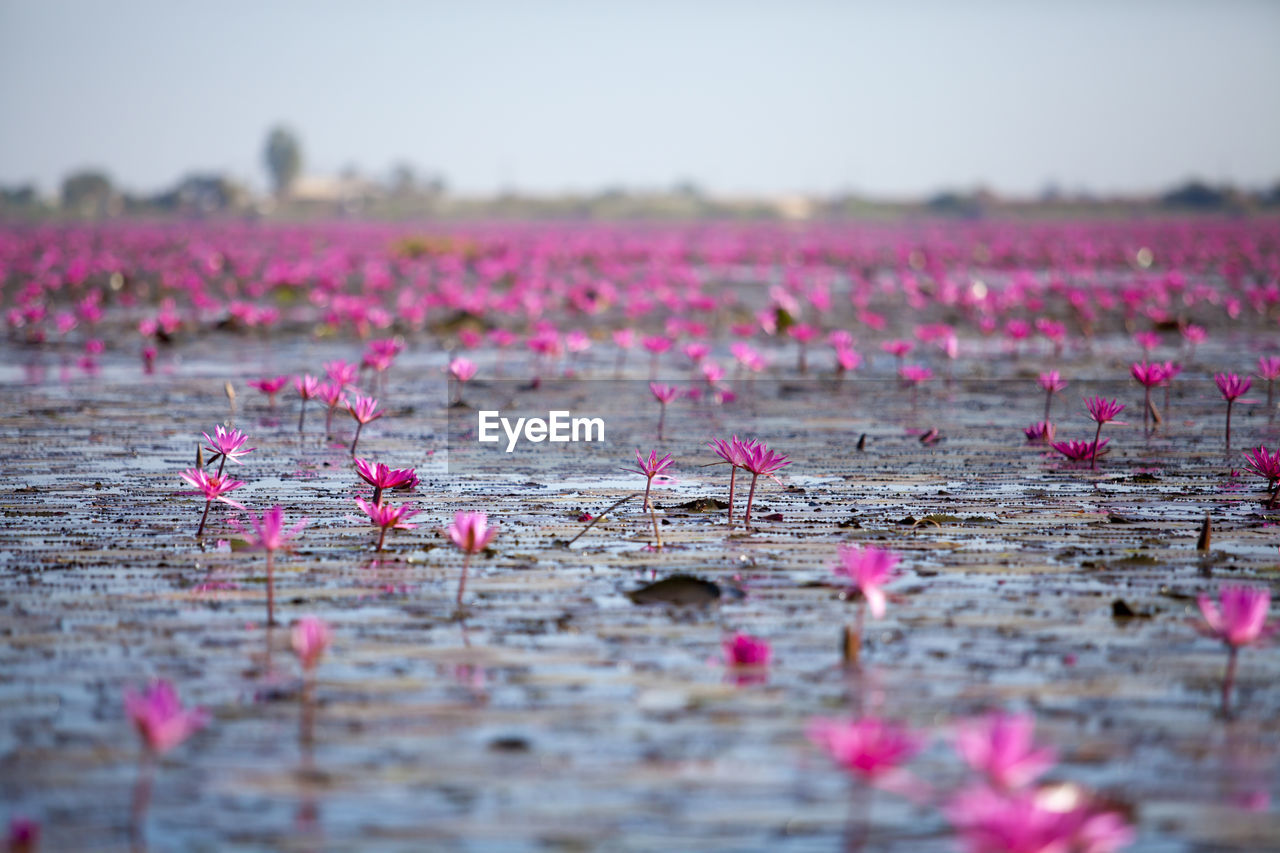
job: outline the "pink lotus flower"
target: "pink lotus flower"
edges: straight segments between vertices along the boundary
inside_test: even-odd
[[[768,641],[739,632],[722,642],[722,648],[726,664],[733,667],[766,667],[770,663],[771,655],[771,647]]]
[[[927,367],[916,365],[903,365],[898,371],[900,378],[904,381],[913,385],[918,385],[933,378],[933,373],[931,369]]]
[[[646,488],[643,501],[643,508],[650,512],[655,540],[655,547],[659,549],[663,547],[655,508],[649,499],[653,479],[657,476],[664,473],[673,463],[673,459],[670,453],[659,459],[656,454],[656,450],[651,450],[647,460],[642,454],[638,447],[636,451],[637,464],[636,468],[624,468],[623,470],[638,473],[646,477]]]
[[[775,473],[790,463],[787,456],[771,451],[764,442],[753,441],[741,444],[741,467],[753,475],[744,517],[744,526],[750,531],[750,517],[758,476],[766,476],[780,483]]]
[[[370,503],[356,497],[355,501],[358,507],[370,518],[374,525],[380,528],[380,534],[375,550],[379,551],[383,549],[386,532],[392,529],[407,530],[417,526],[406,521],[420,511],[407,504],[396,507],[385,503]]]
[[[882,351],[892,355],[900,361],[909,353],[914,349],[914,345],[911,341],[896,339],[883,342],[881,346]]]
[[[298,426],[299,433],[303,432],[306,407],[307,401],[317,396],[320,389],[320,381],[315,377],[307,374],[294,377],[294,385],[301,399],[300,412]]]
[[[1199,595],[1197,602],[1207,627],[1199,627],[1202,634],[1220,640],[1228,646],[1229,658],[1222,688],[1222,711],[1225,717],[1230,715],[1230,696],[1236,673],[1238,650],[1242,647],[1259,644],[1277,631],[1277,626],[1266,626],[1270,603],[1269,589],[1224,584],[1219,591],[1219,602],[1215,603],[1206,595]]]
[[[275,551],[289,549],[292,542],[310,520],[305,518],[296,523],[293,527],[286,529],[282,506],[276,505],[259,516],[249,515],[252,532],[246,531],[239,524],[233,523],[245,536],[245,540],[251,549],[267,551],[267,589],[268,625],[274,625],[274,587],[273,576]]]
[[[226,497],[226,494],[244,485],[244,482],[232,479],[228,476],[210,475],[201,468],[193,468],[181,473],[181,478],[197,490],[183,494],[200,494],[206,499],[206,503],[196,535],[198,537],[202,535],[211,504],[215,499],[238,509],[244,509],[243,505]]]
[[[1159,334],[1151,331],[1136,332],[1133,336],[1133,340],[1143,349],[1144,353],[1149,355],[1150,351],[1156,348],[1160,345],[1161,341]]]
[[[268,396],[269,406],[274,407],[275,403],[276,394],[288,384],[290,380],[290,376],[278,376],[252,380],[248,380],[246,384],[261,391]]]
[[[1046,393],[1044,418],[1044,422],[1049,422],[1052,399],[1055,394],[1066,388],[1068,383],[1060,379],[1059,372],[1055,370],[1040,373],[1037,380],[1039,385]]]
[[[747,448],[757,443],[753,441],[743,443],[735,434],[730,441],[720,439],[712,440],[709,445],[719,457],[730,465],[731,471],[731,477],[728,501],[729,505],[728,514],[728,523],[732,528],[733,520],[733,512],[736,471],[744,466]]]
[[[1220,373],[1215,375],[1215,382],[1227,404],[1225,439],[1226,449],[1230,450],[1231,418],[1233,404],[1248,391],[1251,385],[1251,379],[1247,376],[1241,377],[1233,373],[1224,374]]]
[[[1090,455],[1091,469],[1096,469],[1096,462],[1103,446],[1099,442],[1101,427],[1106,423],[1113,420],[1126,406],[1113,400],[1107,400],[1100,396],[1085,399],[1086,407],[1091,417],[1097,424],[1093,445],[1097,450]]]
[[[39,845],[41,827],[39,823],[32,819],[20,816],[15,816],[10,820],[6,850],[10,853],[36,853]]]
[[[660,405],[660,417],[658,427],[657,439],[662,442],[666,406],[680,396],[680,390],[676,387],[653,382],[649,382],[649,389]]]
[[[812,719],[807,727],[807,736],[810,741],[824,750],[840,766],[868,781],[877,781],[909,761],[924,746],[924,738],[895,723],[873,717],[849,721],[821,718]]]
[[[1269,452],[1265,446],[1259,445],[1254,451],[1245,451],[1246,465],[1253,473],[1264,478],[1268,481],[1268,487],[1272,492],[1267,505],[1268,509],[1274,508],[1280,495],[1280,449],[1274,452]]]
[[[1219,593],[1220,605],[1205,595],[1200,595],[1197,600],[1200,611],[1208,627],[1206,635],[1219,639],[1233,648],[1257,644],[1276,630],[1266,628],[1271,596],[1268,589],[1224,584]]]
[[[454,521],[445,532],[448,537],[464,554],[464,563],[457,592],[456,607],[461,608],[470,563],[474,554],[481,553],[498,533],[498,528],[489,526],[486,512],[457,512]]]
[[[465,383],[474,377],[478,369],[477,365],[469,359],[462,357],[456,357],[448,364],[448,370],[451,376],[460,383]]]
[[[126,713],[135,725],[145,745],[150,752],[157,755],[162,754],[179,745],[191,735],[207,724],[210,716],[202,709],[184,710],[174,688],[170,682],[159,679],[152,682],[146,693],[140,694],[126,689],[124,700]]]
[[[1280,379],[1280,356],[1260,356],[1258,362],[1258,377],[1267,381],[1267,398],[1266,405],[1269,418],[1273,417],[1275,412],[1274,401],[1274,388],[1275,380]]]
[[[359,365],[355,363],[349,363],[343,360],[332,360],[322,365],[331,383],[337,387],[339,394],[348,387],[354,386],[359,374]]]
[[[1085,404],[1091,418],[1100,425],[1111,422],[1126,406],[1114,400],[1107,400],[1099,396],[1085,399]]]
[[[1040,373],[1037,380],[1039,386],[1049,394],[1053,394],[1065,389],[1069,383],[1062,380],[1058,371],[1054,370]]]
[[[291,633],[291,645],[305,671],[309,672],[313,671],[332,640],[331,628],[322,620],[313,616],[305,616],[296,621]]]
[[[855,350],[851,348],[837,347],[835,352],[837,369],[841,373],[855,370],[862,364],[862,356]]]
[[[1131,843],[1134,838],[1133,832],[1120,814],[1099,807],[1078,788],[1064,785],[1017,792],[999,792],[980,786],[970,788],[953,798],[945,811],[970,853],[1111,853]]]
[[[351,415],[357,422],[357,429],[350,450],[352,456],[354,457],[361,431],[363,426],[383,416],[385,412],[378,410],[378,400],[357,394],[352,402],[348,403],[348,409]]]
[[[1029,785],[1054,765],[1056,757],[1052,748],[1035,748],[1033,741],[1034,719],[1028,715],[1010,715],[997,713],[959,725],[954,742],[960,755],[974,770],[985,775],[990,784],[999,789],[1018,789]]]
[[[772,651],[768,641],[739,632],[722,641],[723,659],[728,671],[726,676],[737,686],[746,686],[766,683],[768,675],[767,671],[771,658]]]
[[[1145,362],[1136,362],[1131,365],[1131,374],[1136,381],[1144,387],[1143,422],[1145,432],[1147,427],[1151,409],[1151,389],[1165,382],[1168,378],[1162,364],[1158,363],[1149,363]]]
[[[836,574],[848,578],[852,586],[859,590],[873,617],[882,619],[886,610],[886,597],[881,587],[893,578],[899,559],[893,552],[879,549],[872,546],[842,546],[839,550],[839,561],[834,568]]]
[[[364,459],[356,458],[355,463],[358,475],[367,483],[375,488],[372,503],[376,504],[381,501],[383,489],[410,489],[416,487],[419,481],[414,469],[391,469],[383,463],[372,465]]]
[[[230,460],[238,464],[243,464],[239,457],[246,455],[257,448],[243,448],[248,435],[234,428],[228,429],[220,425],[215,425],[215,436],[211,438],[207,432],[202,434],[206,442],[206,447],[212,455],[209,462],[219,459],[219,465],[218,474],[221,475],[226,461]]]
[[[327,408],[325,433],[327,437],[332,434],[332,422],[333,414],[339,406],[346,404],[342,386],[332,382],[321,382],[317,390],[316,397],[326,404]]]
[[[1052,444],[1056,430],[1055,425],[1050,422],[1042,421],[1033,424],[1023,430],[1029,443]]]
[[[481,553],[498,533],[498,528],[488,526],[487,513],[478,512],[458,512],[453,523],[449,527],[446,532],[452,543],[466,554]]]
[[[1096,461],[1096,457],[1106,452],[1106,446],[1110,439],[1102,439],[1100,443],[1073,440],[1051,443],[1052,447],[1072,462]]]
[[[1251,386],[1251,379],[1247,376],[1242,377],[1232,373],[1220,373],[1215,375],[1215,382],[1224,399],[1229,402],[1233,402],[1247,392]]]
[[[637,465],[633,468],[623,468],[624,471],[637,473],[646,477],[647,481],[643,505],[646,510],[651,509],[649,498],[652,482],[655,477],[664,473],[674,462],[673,458],[669,453],[661,458],[657,457],[656,450],[651,450],[647,460],[637,447],[636,452]]]

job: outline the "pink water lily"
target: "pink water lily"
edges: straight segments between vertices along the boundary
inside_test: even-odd
[[[315,616],[305,616],[296,621],[291,632],[291,645],[304,670],[309,673],[314,670],[332,640],[332,632],[327,623]]]
[[[448,373],[458,384],[458,391],[453,404],[457,405],[461,403],[462,395],[462,387],[475,376],[478,370],[476,363],[464,357],[459,356],[451,360],[448,366]]]
[[[359,365],[355,363],[349,363],[341,359],[325,362],[322,366],[330,382],[334,384],[341,391],[354,386],[359,375]]]
[[[643,508],[650,512],[654,533],[655,547],[659,549],[663,547],[655,508],[650,500],[650,495],[652,483],[655,477],[664,473],[673,463],[672,455],[668,454],[661,458],[657,457],[656,450],[651,450],[647,460],[637,447],[636,452],[637,465],[633,468],[624,468],[624,470],[638,473],[646,477],[646,487],[643,500]]]
[[[215,426],[215,433],[212,438],[207,432],[202,434],[206,442],[206,447],[213,455],[209,460],[211,464],[215,458],[219,459],[218,475],[221,475],[227,459],[241,465],[240,457],[248,454],[257,448],[244,448],[248,436],[236,428],[225,428],[220,424]]]
[[[750,518],[757,481],[760,476],[765,476],[779,482],[776,473],[783,467],[791,463],[787,456],[771,451],[764,442],[753,441],[740,444],[740,467],[753,474],[746,508],[744,514],[744,526],[749,530],[751,529]]]
[[[410,489],[416,487],[419,481],[414,469],[392,469],[382,463],[371,464],[367,460],[357,457],[354,461],[359,477],[374,488],[372,503],[376,504],[380,502],[383,490],[390,489]]]
[[[680,391],[677,387],[654,382],[649,382],[649,389],[660,406],[660,415],[657,434],[657,440],[662,442],[666,406],[680,396]]]
[[[1058,371],[1053,370],[1040,373],[1037,380],[1039,386],[1044,390],[1046,395],[1045,402],[1044,421],[1048,422],[1050,418],[1050,410],[1053,396],[1067,387],[1068,383],[1062,380]]]
[[[1106,446],[1111,439],[1107,438],[1097,443],[1078,440],[1071,440],[1051,443],[1052,448],[1064,455],[1067,459],[1073,462],[1091,461],[1096,463],[1096,458],[1106,452]]]
[[[414,529],[417,525],[408,523],[408,519],[416,515],[420,511],[408,504],[395,506],[382,502],[372,503],[356,497],[355,503],[370,519],[375,526],[380,528],[380,533],[375,550],[382,551],[386,534],[390,530],[405,530]]]
[[[714,439],[708,444],[722,460],[730,465],[731,477],[728,498],[728,523],[731,528],[733,524],[734,499],[736,476],[736,470],[744,467],[747,448],[758,442],[752,441],[743,442],[735,434],[730,440]]]
[[[357,423],[357,427],[350,450],[350,454],[354,457],[362,428],[369,423],[383,416],[386,413],[378,409],[378,401],[373,398],[357,394],[348,405],[348,410]]]
[[[1089,456],[1092,468],[1096,468],[1096,462],[1102,447],[1099,442],[1101,428],[1106,423],[1112,421],[1126,406],[1114,400],[1107,400],[1100,396],[1085,399],[1086,407],[1091,417],[1097,424],[1093,445],[1096,450]]]
[[[189,484],[194,487],[196,491],[185,493],[204,496],[206,502],[196,536],[202,535],[212,501],[216,500],[238,509],[244,509],[243,505],[226,497],[228,493],[245,485],[243,481],[238,481],[228,476],[210,475],[201,468],[192,468],[181,473],[180,477]]]
[[[842,720],[819,718],[811,720],[806,728],[806,735],[810,741],[821,748],[842,768],[868,781],[874,782],[899,769],[923,748],[926,739],[899,724],[874,717],[866,717],[855,720]]]
[[[1271,597],[1269,589],[1235,585],[1223,585],[1219,591],[1219,601],[1215,602],[1203,593],[1196,599],[1205,624],[1198,629],[1204,634],[1220,640],[1227,645],[1229,652],[1228,664],[1222,687],[1222,710],[1224,715],[1230,715],[1230,696],[1236,673],[1238,652],[1240,648],[1259,644],[1280,629],[1276,626],[1267,626]]]
[[[1056,429],[1053,423],[1045,421],[1035,423],[1023,429],[1028,443],[1045,444],[1052,444],[1055,435]]]
[[[290,377],[285,375],[270,377],[254,380],[249,380],[245,383],[267,395],[270,407],[274,408],[278,392],[284,388],[290,381]]]
[[[1268,510],[1275,508],[1280,495],[1280,448],[1273,452],[1269,451],[1264,445],[1259,445],[1255,450],[1245,451],[1246,465],[1253,473],[1267,480],[1268,488],[1271,492],[1267,506]]]
[[[1266,406],[1269,419],[1274,417],[1275,412],[1274,399],[1274,385],[1276,380],[1280,378],[1280,356],[1259,356],[1257,375],[1267,382],[1267,395]]]
[[[1251,386],[1251,379],[1247,376],[1242,377],[1232,373],[1219,373],[1214,376],[1216,385],[1227,404],[1225,435],[1225,447],[1230,451],[1231,423],[1232,408],[1235,402],[1245,394]]]
[[[945,811],[969,853],[1113,853],[1134,841],[1134,833],[1122,815],[1095,804],[1084,792],[1073,786],[1047,786],[1037,789],[998,791],[979,785],[968,788],[951,799]]]
[[[489,525],[487,514],[483,512],[457,512],[454,521],[445,532],[454,545],[464,553],[464,563],[457,593],[456,606],[461,608],[470,563],[474,554],[481,553],[497,535],[498,529]]]
[[[277,504],[259,516],[249,515],[251,530],[246,530],[234,522],[232,523],[245,534],[245,541],[251,549],[262,550],[267,553],[267,589],[268,625],[276,624],[274,617],[274,555],[277,550],[288,550],[300,531],[309,523],[310,519],[302,519],[286,529],[283,508]]]
[[[868,545],[864,547],[856,546],[840,546],[839,559],[834,568],[836,574],[848,579],[851,587],[858,590],[874,618],[883,618],[886,611],[886,598],[882,586],[892,579],[899,559],[895,553]]]
[[[1023,788],[1036,780],[1054,765],[1057,756],[1051,748],[1035,746],[1033,739],[1034,719],[1029,715],[1014,715],[995,713],[979,719],[964,722],[957,727],[955,745],[958,752],[969,766],[986,777],[987,781],[997,789],[1008,790]]]
[[[145,746],[152,754],[160,755],[174,748],[208,723],[210,715],[202,709],[184,709],[172,684],[164,679],[156,679],[143,694],[126,689],[124,699],[125,710],[138,732]]]
[[[307,401],[318,396],[321,384],[319,379],[308,374],[294,377],[294,385],[301,400],[298,427],[298,433],[303,432]]]
[[[1166,382],[1167,377],[1164,367],[1159,363],[1149,363],[1145,362],[1135,362],[1131,366],[1131,375],[1144,389],[1143,418],[1144,432],[1147,428],[1151,407],[1151,389]]]

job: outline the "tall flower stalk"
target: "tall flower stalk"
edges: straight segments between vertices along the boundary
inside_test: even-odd
[[[185,494],[202,495],[206,501],[199,525],[195,535],[198,538],[202,536],[212,502],[216,500],[243,511],[245,506],[225,496],[230,492],[244,485],[244,482],[232,479],[228,476],[210,475],[201,468],[193,468],[185,471],[179,476],[196,490]]]
[[[633,468],[624,468],[624,470],[640,474],[647,479],[644,497],[644,508],[650,512],[654,532],[655,546],[660,550],[663,546],[655,508],[650,500],[650,493],[653,479],[667,470],[673,463],[673,459],[670,453],[659,459],[656,454],[656,450],[651,450],[647,460],[638,448],[636,452],[637,466]]]
[[[398,529],[403,530],[413,529],[417,525],[408,523],[408,519],[417,514],[419,510],[413,508],[409,505],[393,506],[383,502],[371,503],[356,497],[355,503],[370,519],[374,525],[380,528],[380,534],[376,544],[376,551],[382,551],[388,530]]]
[[[736,478],[736,471],[744,466],[746,449],[757,444],[753,441],[743,442],[735,435],[729,440],[717,439],[710,441],[709,445],[722,460],[730,465],[731,472],[728,499],[728,524],[731,529],[733,525],[733,518]]]
[[[860,652],[866,612],[868,608],[873,618],[882,618],[886,611],[887,596],[881,588],[894,577],[899,558],[895,553],[872,546],[842,546],[839,550],[839,559],[834,568],[834,573],[848,580],[850,592],[856,591],[859,595],[858,613],[852,641],[847,646],[855,663]]]
[[[1219,602],[1214,602],[1206,595],[1200,595],[1197,602],[1205,624],[1199,628],[1202,634],[1220,640],[1229,648],[1229,660],[1222,687],[1222,708],[1224,716],[1230,715],[1230,696],[1235,678],[1239,648],[1258,644],[1276,631],[1276,626],[1266,626],[1271,598],[1269,589],[1230,585],[1224,585],[1219,592]]]
[[[1043,422],[1050,423],[1050,413],[1053,396],[1067,387],[1067,383],[1061,379],[1058,370],[1039,373],[1038,382],[1039,386],[1046,392]]]
[[[357,423],[356,431],[350,449],[350,454],[354,457],[363,426],[383,416],[385,412],[378,410],[378,401],[373,398],[357,394],[348,405],[348,410]]]
[[[1100,396],[1086,399],[1086,407],[1091,417],[1097,424],[1093,445],[1094,451],[1091,455],[1091,469],[1096,469],[1096,463],[1100,448],[1098,443],[1102,426],[1106,423],[1112,421],[1126,406],[1113,400],[1107,400]]]
[[[1251,385],[1251,379],[1247,376],[1241,377],[1233,373],[1221,374],[1215,374],[1215,382],[1227,405],[1225,432],[1225,449],[1230,452],[1231,424],[1231,419],[1233,404],[1248,391]]]
[[[657,440],[662,441],[664,437],[665,412],[667,405],[678,397],[680,392],[678,388],[654,382],[649,382],[649,389],[660,406],[660,414],[657,432]]]
[[[294,385],[301,399],[298,426],[298,432],[302,433],[304,429],[304,423],[307,402],[318,395],[321,383],[317,378],[308,374],[304,374],[294,378]]]
[[[274,555],[277,550],[289,550],[293,541],[310,520],[305,518],[299,521],[289,528],[285,527],[283,507],[276,505],[259,516],[249,515],[251,530],[240,528],[249,547],[255,550],[262,550],[266,552],[267,571],[267,599],[268,627],[277,624],[274,617]]]
[[[741,467],[753,475],[744,516],[744,525],[747,530],[751,529],[750,519],[758,478],[763,475],[780,483],[775,473],[785,466],[791,464],[787,456],[771,451],[764,442],[753,442],[748,445],[743,445],[742,462]]]
[[[498,528],[489,525],[486,512],[457,512],[454,521],[445,532],[452,543],[464,553],[464,562],[457,591],[456,606],[461,609],[470,564],[473,556],[483,551],[498,533]]]

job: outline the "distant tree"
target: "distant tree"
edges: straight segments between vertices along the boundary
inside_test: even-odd
[[[278,195],[287,195],[301,171],[302,163],[301,145],[293,132],[282,126],[277,126],[269,132],[265,149],[265,161],[271,177],[275,191]]]
[[[417,189],[417,175],[413,166],[405,162],[400,162],[391,169],[390,186],[393,193],[403,196],[412,194]]]
[[[0,188],[0,202],[7,206],[22,207],[32,206],[38,201],[38,195],[35,186],[30,184]]]
[[[114,189],[111,181],[107,174],[98,170],[81,170],[67,176],[62,183],[61,198],[64,206],[82,214],[104,213],[114,194]]]
[[[1199,180],[1192,180],[1163,194],[1160,201],[1166,206],[1206,210],[1219,209],[1225,206],[1229,200],[1228,193],[1222,190],[1216,189]]]

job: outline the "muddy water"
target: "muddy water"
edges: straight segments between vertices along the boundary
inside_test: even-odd
[[[381,396],[388,415],[364,429],[360,455],[420,471],[418,528],[390,533],[385,553],[352,499],[361,491],[346,448],[353,424],[341,414],[330,442],[315,403],[299,437],[296,396],[284,392],[275,411],[244,380],[359,354],[356,344],[208,336],[163,355],[154,376],[123,356],[106,355],[93,375],[46,350],[4,350],[0,546],[0,785],[6,813],[39,817],[48,849],[298,849],[353,850],[956,849],[937,808],[851,783],[803,738],[811,716],[874,712],[934,734],[910,768],[943,798],[962,781],[946,732],[952,722],[993,707],[1032,712],[1062,761],[1051,777],[1092,786],[1132,814],[1142,851],[1257,850],[1279,836],[1280,660],[1273,649],[1244,650],[1230,720],[1218,710],[1224,649],[1194,632],[1195,595],[1232,580],[1279,588],[1275,514],[1263,512],[1261,481],[1241,471],[1240,449],[1278,438],[1261,405],[1236,407],[1232,455],[1223,450],[1223,408],[1210,374],[1249,363],[1258,342],[1242,339],[1204,347],[1179,379],[1161,431],[1144,438],[1140,424],[1104,427],[1113,449],[1093,472],[1025,444],[1021,430],[1042,413],[1034,372],[1055,365],[1072,384],[1054,403],[1060,438],[1092,439],[1081,396],[1101,392],[1139,408],[1140,391],[1124,378],[1131,345],[1117,339],[1054,363],[1034,353],[1014,360],[968,341],[952,384],[936,378],[913,396],[892,381],[892,360],[874,360],[854,379],[790,375],[734,384],[734,402],[673,402],[660,444],[644,361],[615,381],[611,353],[580,358],[567,382],[558,365],[531,388],[532,367],[508,355],[507,380],[497,379],[491,352],[457,408],[439,375],[445,355],[418,341],[398,360]],[[201,432],[228,420],[248,432],[255,449],[236,470],[245,504],[312,518],[295,552],[277,563],[279,618],[318,614],[337,635],[312,691],[304,694],[285,628],[265,629],[264,558],[231,546],[233,510],[216,506],[202,543],[193,537],[202,503],[179,493]],[[184,699],[209,709],[213,723],[161,761],[142,840],[129,834],[139,747],[120,706],[123,687],[171,678]],[[842,667],[838,635],[857,610],[829,581],[838,543],[889,546],[904,558],[886,618],[869,622],[860,668]],[[734,433],[759,437],[793,459],[780,481],[759,484],[753,532],[726,527],[724,514],[681,507],[698,498],[726,499],[728,476],[704,443]],[[604,419],[606,442],[504,449],[474,441],[478,408],[534,417],[562,405]],[[582,522],[645,484],[625,471],[637,445],[675,454],[672,480],[654,485],[665,549],[653,550],[650,519],[633,499],[567,548]],[[491,551],[473,564],[464,614],[453,607],[461,561],[438,530],[458,509],[485,509],[502,529]],[[633,605],[626,592],[677,572],[713,580],[727,592],[717,606],[680,609]],[[738,684],[717,661],[722,639],[738,629],[770,640],[776,657],[764,683]],[[1194,547],[1206,512],[1214,524],[1210,551]],[[672,356],[662,374],[691,385]],[[1114,618],[1118,598],[1138,616]]]

